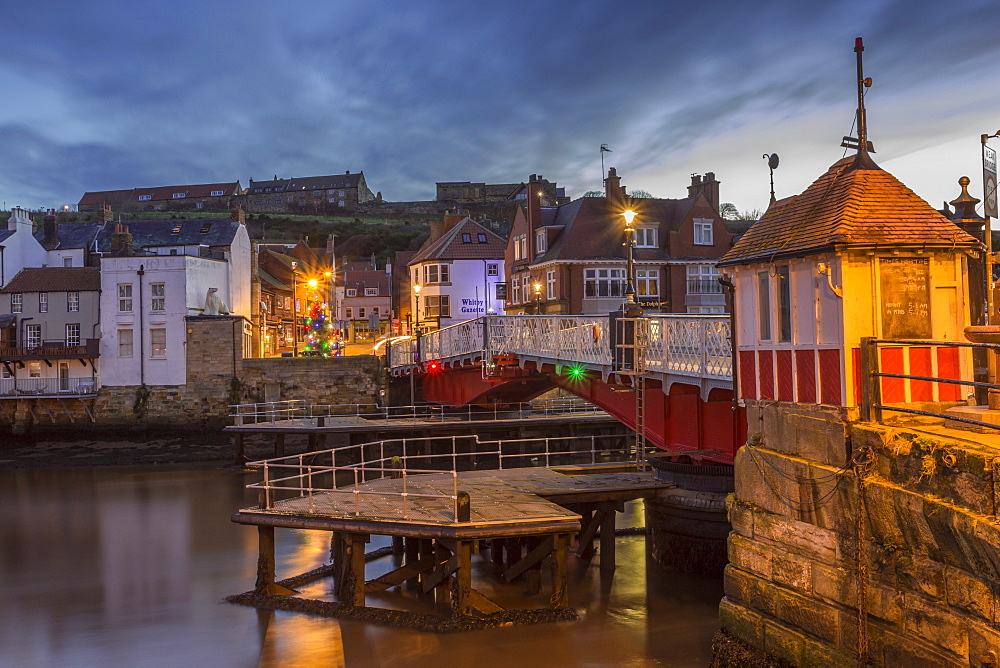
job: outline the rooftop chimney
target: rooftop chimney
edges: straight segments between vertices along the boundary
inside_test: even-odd
[[[465,209],[456,209],[452,210],[446,210],[444,214],[441,235],[446,234],[457,224],[470,215],[470,211]]]
[[[619,203],[623,199],[624,190],[621,184],[621,180],[613,166],[608,169],[608,175],[605,181],[605,196],[609,202]]]
[[[102,203],[97,213],[97,222],[99,225],[113,221],[113,215],[110,204]]]
[[[236,205],[231,208],[230,217],[231,221],[240,223],[241,224],[245,224],[245,213],[239,205]]]
[[[110,251],[112,256],[119,257],[133,256],[133,239],[127,227],[118,222],[115,226],[115,230],[110,236]]]
[[[59,242],[58,237],[58,224],[54,209],[49,209],[43,220],[43,233],[42,246],[47,250],[52,250],[58,247]]]
[[[691,175],[692,182],[688,189],[688,197],[693,199],[698,197],[699,194],[704,196],[715,211],[719,211],[720,199],[719,182],[716,180],[714,172],[706,172],[703,176],[696,174]]]

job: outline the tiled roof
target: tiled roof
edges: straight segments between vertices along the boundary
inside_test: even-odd
[[[771,205],[760,221],[753,225],[720,261],[721,266],[811,255],[839,246],[858,247],[923,246],[927,245],[970,246],[979,243],[933,208],[889,173],[879,168],[872,161],[849,157],[839,161],[802,193],[779,201]]]
[[[125,225],[133,238],[133,248],[137,250],[152,247],[205,245],[211,247],[230,246],[241,224],[228,218],[204,218],[191,220],[128,221]],[[98,234],[97,243],[98,250],[105,252],[110,251],[110,238],[115,229],[115,223],[106,223]]]
[[[209,197],[214,195],[210,193],[221,191],[225,197],[239,194],[242,190],[238,181],[236,182],[208,184],[196,184],[165,186],[149,188],[135,188],[130,201],[139,201],[142,196],[150,199],[140,201],[155,201]],[[174,195],[183,193],[184,197],[175,198]]]
[[[503,259],[506,244],[506,240],[497,235],[470,218],[467,217],[457,223],[436,241],[425,246],[409,261],[410,265],[428,260]],[[483,233],[486,237],[486,243],[479,243],[479,237]],[[470,242],[465,243],[463,235],[469,235]]]
[[[85,249],[93,242],[94,238],[103,226],[92,223],[61,223],[57,225],[58,245],[49,250]],[[44,229],[39,229],[34,234],[35,239],[41,243],[44,237]]]
[[[348,270],[344,272],[344,287],[361,290],[357,296],[364,297],[363,288],[368,287],[377,287],[381,290],[379,296],[390,296],[390,276],[383,270]]]
[[[45,268],[24,268],[3,288],[0,293],[59,292],[69,292],[98,291],[100,287],[100,269],[96,267],[49,267]]]
[[[133,190],[131,189],[120,190],[85,192],[77,206],[83,206],[100,205],[105,203],[114,205],[129,201]]]

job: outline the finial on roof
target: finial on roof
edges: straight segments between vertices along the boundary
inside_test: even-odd
[[[856,53],[858,106],[856,111],[858,134],[857,138],[848,136],[843,137],[842,146],[846,148],[857,150],[858,163],[872,163],[864,166],[871,168],[875,166],[867,154],[875,152],[873,145],[868,139],[866,112],[864,105],[865,88],[871,87],[873,79],[864,77],[863,70],[863,61],[862,54],[864,50],[862,37],[856,37],[854,52]]]
[[[968,191],[968,187],[971,182],[970,177],[964,176],[957,181],[961,188],[961,192],[957,199],[951,201],[950,203],[954,208],[954,213],[949,217],[953,220],[982,220],[982,216],[976,213],[976,208],[981,200],[971,195]]]

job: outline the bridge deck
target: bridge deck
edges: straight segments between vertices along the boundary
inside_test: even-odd
[[[471,500],[470,522],[454,521],[454,502],[448,496],[453,493],[454,481],[450,474],[409,475],[406,490],[409,495],[428,494],[436,498],[403,496],[402,479],[382,478],[359,485],[364,494],[354,494],[353,486],[307,496],[275,501],[270,509],[258,507],[243,509],[233,516],[233,521],[248,524],[419,537],[484,538],[494,536],[579,531],[580,515],[565,508],[562,504],[628,500],[649,497],[673,484],[656,480],[649,472],[603,473],[572,475],[548,469],[526,468],[520,469],[463,472],[458,474],[458,489],[469,493]]]
[[[566,424],[617,422],[615,418],[604,412],[528,417],[469,419],[465,416],[440,418],[402,417],[367,419],[360,416],[331,416],[322,418],[323,426],[319,426],[320,418],[308,417],[253,424],[227,426],[222,430],[233,433],[340,433],[364,431],[370,433],[411,432],[415,429],[449,428],[458,425],[472,427],[501,425]]]

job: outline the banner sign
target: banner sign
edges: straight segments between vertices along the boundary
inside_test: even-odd
[[[997,190],[997,166],[996,151],[988,146],[984,146],[983,158],[984,188],[984,215],[993,218],[1000,217],[998,213]]]

